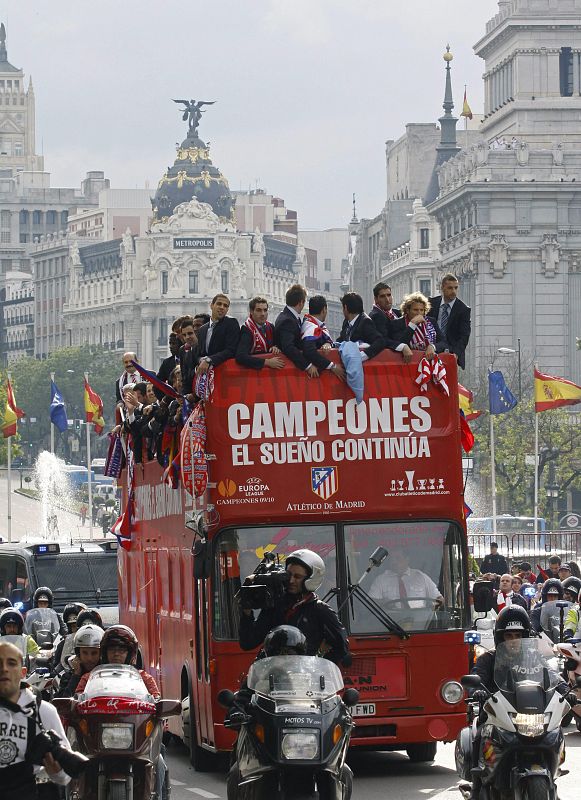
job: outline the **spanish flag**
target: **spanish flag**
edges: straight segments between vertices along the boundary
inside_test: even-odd
[[[472,120],[473,116],[470,106],[467,99],[467,92],[465,87],[464,97],[463,102],[463,109],[461,115],[466,118]]]
[[[534,374],[534,388],[535,412],[541,412],[568,405],[573,405],[581,402],[581,387],[565,379],[544,374],[535,369]]]
[[[464,414],[465,419],[469,421],[477,419],[482,413],[482,411],[474,411],[473,404],[474,397],[472,392],[464,387],[460,384],[458,384],[459,404],[460,409]]]
[[[84,401],[86,418],[86,422],[94,424],[95,432],[100,435],[104,428],[105,423],[103,417],[103,405],[101,397],[94,392],[85,379],[84,388]]]
[[[11,382],[8,378],[7,380],[6,387],[6,410],[0,427],[4,438],[8,438],[17,434],[17,423],[19,419],[25,416],[25,412],[17,407]]]

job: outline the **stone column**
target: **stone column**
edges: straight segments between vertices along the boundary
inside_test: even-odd
[[[142,358],[145,367],[150,369],[154,368],[153,337],[153,326],[154,320],[150,319],[146,319],[144,322],[145,329],[144,330],[144,344]]]
[[[579,96],[581,92],[581,83],[580,60],[580,55],[579,51],[573,50],[572,54],[573,64],[573,96]]]

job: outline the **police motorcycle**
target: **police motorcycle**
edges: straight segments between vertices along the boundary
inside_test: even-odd
[[[571,708],[569,695],[562,695],[563,681],[544,656],[538,638],[521,638],[501,641],[495,635],[494,682],[497,691],[491,692],[483,686],[480,675],[473,674],[462,677],[462,685],[475,693],[468,701],[468,725],[458,736],[455,749],[456,767],[461,781],[459,788],[466,799],[475,795],[472,781],[477,777],[479,786],[478,800],[502,800],[509,797],[518,800],[557,800],[556,779],[565,772],[560,770],[565,758],[565,747],[561,721]],[[509,622],[503,632],[508,632],[511,626]]]
[[[217,701],[230,711],[224,725],[239,731],[234,754],[235,760],[228,775],[227,792],[228,800],[304,800],[318,796],[322,800],[350,800],[352,789],[352,773],[345,760],[354,723],[348,708],[358,703],[359,694],[356,689],[348,688],[341,699],[340,693],[344,688],[341,670],[332,662],[316,656],[306,656],[306,639],[296,627],[285,625],[276,628],[266,636],[263,649],[266,657],[258,659],[252,664],[247,677],[247,687],[236,694],[228,690],[221,690]]]
[[[581,703],[581,639],[577,638],[571,638],[566,641],[556,644],[555,647],[564,660],[564,668],[567,674],[567,678]],[[575,714],[574,719],[578,731],[581,732],[581,717]]]

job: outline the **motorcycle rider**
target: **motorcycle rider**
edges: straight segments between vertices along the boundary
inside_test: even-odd
[[[23,634],[24,620],[21,613],[17,610],[13,608],[6,608],[0,614],[0,642],[4,639],[15,645],[21,652],[25,660],[29,656],[33,657],[40,652],[40,648],[32,636]]]
[[[76,625],[78,629],[87,624],[94,624],[104,630],[104,625],[101,616],[97,610],[92,608],[86,608],[78,613]]]
[[[7,598],[3,597],[0,597],[0,611],[1,611],[7,608],[12,608],[13,606],[12,602]]]
[[[531,612],[530,619],[532,628],[538,633],[544,632],[541,622],[541,616],[542,608],[545,603],[562,600],[563,596],[563,586],[561,582],[558,578],[550,578],[542,585],[541,592],[541,601],[535,605]],[[549,637],[553,636],[551,631],[545,631]]]
[[[63,727],[55,708],[50,704],[37,698],[23,681],[25,669],[21,651],[15,645],[0,641],[0,792],[3,797],[21,800],[37,800],[37,790],[34,774],[41,768],[32,764],[26,757],[27,749],[40,730],[38,717],[46,730],[53,730],[58,736],[62,747],[71,749]],[[64,786],[71,780],[49,752],[44,758],[44,767],[49,778],[53,783]]]
[[[57,613],[53,608],[53,594],[50,588],[46,587],[38,587],[34,593],[33,598],[33,608],[27,612],[24,627],[24,632],[30,634],[36,638],[38,631],[43,630],[49,631],[55,639],[59,633],[66,634],[66,630],[63,625]]]
[[[564,627],[564,639],[581,638],[581,620],[580,616],[581,592],[581,586],[577,599],[577,603],[572,606],[568,611]],[[566,580],[570,581],[580,580],[572,577]]]
[[[58,697],[71,697],[76,691],[82,676],[88,673],[99,664],[100,656],[100,647],[104,632],[99,626],[92,624],[85,624],[74,635],[74,657],[70,659],[69,664],[70,669],[61,680],[61,685],[58,693]]]
[[[481,703],[481,709],[478,720],[478,727],[473,743],[473,765],[478,764],[481,740],[481,730],[487,719],[487,714],[482,708],[482,704],[493,694],[499,690],[494,679],[496,657],[496,647],[503,642],[507,643],[507,653],[514,654],[515,660],[519,656],[521,648],[521,639],[531,637],[531,621],[525,609],[515,604],[502,609],[496,620],[494,631],[494,637],[495,649],[486,652],[479,656],[471,672],[480,676],[483,688],[474,690],[471,699]],[[565,681],[561,680],[556,687],[556,691],[565,697],[573,707],[577,701],[576,695]],[[480,777],[476,774],[473,781],[471,797],[475,800],[479,799],[481,784]]]
[[[301,549],[293,552],[286,558],[285,567],[289,578],[285,593],[275,607],[262,609],[255,620],[252,609],[241,609],[239,632],[239,642],[242,650],[251,650],[264,642],[269,632],[280,625],[289,625],[297,627],[306,637],[308,655],[322,655],[335,663],[348,664],[350,660],[347,634],[336,613],[331,607],[319,599],[315,593],[322,583],[325,575],[325,563],[319,555],[308,549]]]
[[[66,604],[63,611],[62,617],[68,632],[65,638],[60,641],[56,649],[54,657],[54,663],[56,667],[61,670],[68,670],[67,659],[73,654],[74,646],[74,636],[78,628],[77,620],[80,612],[86,609],[86,604],[78,602],[72,602]]]

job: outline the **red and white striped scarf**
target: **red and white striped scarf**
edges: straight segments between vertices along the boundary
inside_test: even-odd
[[[408,346],[413,350],[425,350],[429,344],[435,344],[436,340],[436,331],[431,321],[425,317],[425,321],[416,326],[411,340]],[[409,325],[410,319],[406,316],[406,325]]]
[[[244,323],[251,333],[252,333],[254,342],[252,352],[253,354],[262,353],[268,353],[273,346],[274,336],[274,331],[273,326],[268,320],[265,324],[265,328],[266,336],[262,333],[250,316]]]
[[[396,316],[391,309],[389,310],[385,310],[379,306],[375,303],[374,302],[373,307],[377,309],[385,315],[387,319],[394,320],[398,318]]]
[[[450,394],[445,367],[441,359],[437,355],[431,361],[426,358],[422,358],[418,365],[418,375],[414,381],[418,384],[422,392],[427,392],[428,385],[430,380],[444,392],[448,397]]]

